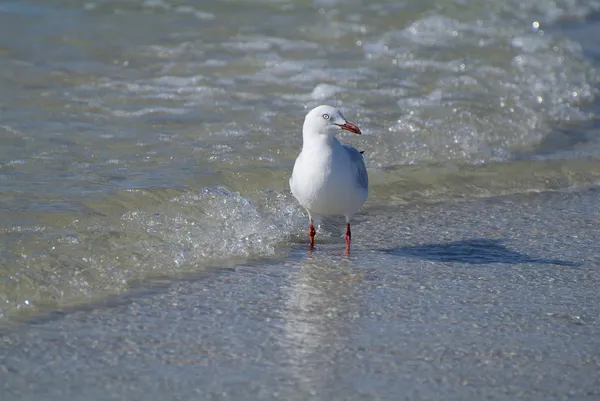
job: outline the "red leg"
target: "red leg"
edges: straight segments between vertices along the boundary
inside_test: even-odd
[[[310,248],[308,248],[312,251],[314,247],[314,240],[316,232],[312,220],[310,221],[309,230],[310,244]]]
[[[346,246],[346,255],[349,255],[350,253],[351,235],[350,223],[347,223],[347,227],[345,236]]]

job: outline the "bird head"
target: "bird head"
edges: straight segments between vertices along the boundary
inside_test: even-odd
[[[341,130],[345,130],[360,135],[361,133],[360,129],[354,124],[347,121],[339,110],[331,106],[326,105],[322,105],[313,109],[306,115],[303,127],[303,132],[306,134],[311,134],[332,135]]]

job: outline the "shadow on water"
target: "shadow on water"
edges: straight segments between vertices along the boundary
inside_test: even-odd
[[[396,248],[382,249],[383,252],[395,255],[441,262],[455,262],[471,264],[490,264],[494,263],[515,264],[533,263],[538,264],[548,264],[575,267],[581,265],[574,262],[550,259],[535,258],[519,252],[509,249],[502,244],[503,240],[481,238],[483,239],[474,239],[445,243],[426,244]]]

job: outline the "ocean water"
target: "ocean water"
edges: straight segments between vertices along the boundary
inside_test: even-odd
[[[154,275],[169,275],[241,259],[284,255],[295,244],[291,239],[305,232],[305,218],[286,187],[290,171],[301,144],[301,124],[307,110],[323,102],[337,106],[365,132],[361,138],[342,138],[365,150],[372,183],[368,209],[412,202],[584,187],[598,184],[600,143],[595,115],[598,78],[598,2],[540,1],[472,4],[457,2],[218,1],[186,4],[162,1],[119,2],[9,1],[0,5],[1,38],[0,200],[2,206],[0,264],[0,315],[4,319],[15,313],[128,290],[128,281]]]
[[[68,321],[53,320],[57,313],[83,319],[97,307],[117,311],[124,300],[152,298],[156,287],[171,282],[161,299],[183,285],[178,302],[193,305],[192,291],[208,291],[215,303],[226,293],[243,282],[247,291],[264,290],[260,300],[268,309],[269,293],[291,288],[288,301],[280,299],[276,310],[308,311],[325,308],[325,284],[314,285],[311,276],[330,284],[336,301],[359,302],[344,289],[356,277],[372,277],[382,285],[403,276],[415,278],[415,291],[461,292],[460,279],[438,273],[449,266],[500,264],[512,272],[526,265],[565,285],[560,300],[581,297],[586,313],[548,311],[573,323],[582,315],[589,331],[575,347],[588,357],[589,379],[580,396],[594,398],[592,372],[598,373],[598,360],[584,344],[599,332],[592,285],[599,283],[594,238],[599,222],[600,146],[599,104],[600,60],[600,1],[554,0],[461,1],[259,0],[236,1],[8,0],[0,3],[0,325],[10,332],[25,322],[49,320],[61,330],[87,330]],[[318,104],[335,105],[364,132],[361,137],[341,134],[341,140],[364,150],[370,177],[370,197],[353,225],[355,253],[345,261],[341,219],[330,219],[317,237],[316,262],[307,255],[307,216],[290,194],[287,183],[302,143],[301,128],[305,113]],[[317,356],[326,344],[310,343],[311,323],[292,315],[283,318],[273,349],[263,345],[268,360],[279,360],[285,346],[296,349],[293,360],[326,363]],[[290,366],[297,383],[281,395],[273,382],[266,398],[333,399],[328,387],[344,392],[343,380],[311,387],[319,378],[302,366]],[[34,371],[40,355],[15,355],[0,373]],[[6,349],[31,349],[18,341],[30,341],[38,347],[54,340],[31,334],[4,337]],[[375,285],[362,298],[377,313],[395,298],[376,294]],[[356,341],[374,353],[378,318],[369,315],[374,328]],[[239,323],[233,311],[212,304],[234,328],[264,330]],[[377,378],[371,378],[363,397],[396,399],[394,393],[377,393]],[[520,314],[536,313],[546,298],[538,292]],[[9,395],[43,394],[43,387],[23,394],[14,380],[4,382]],[[209,315],[205,336],[220,336],[219,319]],[[517,362],[519,370],[548,354],[550,347]],[[489,291],[501,294],[515,283],[499,273],[500,284]],[[262,288],[248,272],[259,271],[275,282]],[[77,388],[65,387],[50,394],[77,400]],[[577,386],[570,381],[544,399],[563,396]],[[230,288],[220,281],[227,271],[241,271]],[[418,282],[431,274],[443,281],[420,288]],[[397,267],[419,262],[420,277]],[[565,371],[559,369],[544,379],[545,390]],[[351,327],[351,305],[337,307]],[[568,282],[565,270],[576,271],[581,282]],[[410,399],[431,397],[430,392],[405,393]],[[422,324],[430,313],[420,303],[418,316]],[[456,400],[486,394],[455,392]],[[101,311],[89,318],[110,326]],[[202,282],[204,274],[217,274],[213,284]],[[436,328],[425,327],[426,337],[435,338]],[[484,299],[469,285],[465,292]],[[260,374],[252,370],[247,380],[257,380]],[[107,333],[90,329],[97,340]],[[309,341],[303,352],[296,342]],[[579,293],[580,283],[592,286]],[[388,321],[380,331],[393,330]],[[161,326],[149,318],[145,324]]]

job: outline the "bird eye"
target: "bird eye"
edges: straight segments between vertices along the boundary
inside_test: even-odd
[[[323,114],[322,118],[323,117],[326,121],[327,120],[331,117],[327,114]]]

